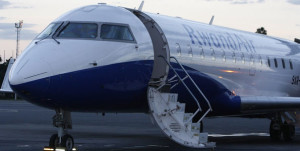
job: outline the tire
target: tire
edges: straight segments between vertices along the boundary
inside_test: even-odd
[[[72,151],[72,150],[74,146],[74,140],[72,136],[68,134],[64,135],[62,138],[61,147],[65,147],[66,149],[66,151]]]
[[[270,137],[272,141],[279,141],[281,138],[282,133],[280,124],[276,122],[272,121],[270,125],[269,134],[270,132]]]
[[[59,141],[58,134],[54,134],[50,137],[49,146],[55,148],[53,147],[58,147],[59,143]]]
[[[283,137],[285,141],[292,141],[294,139],[295,135],[295,127],[294,125],[290,125],[286,123],[282,125],[282,131]]]

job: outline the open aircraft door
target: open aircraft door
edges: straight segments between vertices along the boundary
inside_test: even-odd
[[[182,65],[178,61],[175,57],[170,56],[170,50],[167,39],[163,31],[157,22],[152,18],[148,15],[140,11],[130,9],[130,11],[136,15],[143,23],[147,29],[152,41],[154,50],[154,61],[152,74],[151,79],[149,83],[147,95],[150,113],[153,118],[162,131],[172,140],[180,144],[188,147],[199,148],[214,148],[216,143],[208,142],[208,134],[200,132],[200,125],[202,120],[208,113],[208,112],[212,111],[211,106],[208,111],[202,112],[203,116],[199,120],[199,121],[193,124],[193,120],[194,116],[202,111],[198,100],[197,102],[199,109],[194,113],[186,113],[185,110],[186,104],[178,102],[178,93],[170,93],[171,86],[168,82],[177,78],[181,81],[187,89],[191,92],[187,86],[184,82],[185,79],[190,79],[192,80]],[[172,66],[170,62],[171,59],[175,61],[175,63],[180,65],[181,69],[188,75],[183,79],[180,77]],[[168,79],[169,69],[172,69],[175,74],[174,77]],[[196,101],[197,100],[193,94],[192,95]],[[197,87],[200,92],[201,90]]]
[[[154,86],[158,86],[164,84],[165,84],[166,81],[168,76],[169,71],[169,67],[168,65],[170,61],[170,52],[167,40],[162,30],[156,22],[150,17],[146,14],[139,11],[133,10],[132,10],[135,15],[141,20],[147,29],[152,41],[154,52],[154,61],[152,74],[150,84]]]

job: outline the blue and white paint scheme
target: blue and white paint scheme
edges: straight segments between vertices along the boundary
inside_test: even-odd
[[[179,66],[182,65],[210,103],[212,109],[207,116],[225,116],[264,115],[272,120],[272,124],[284,125],[277,115],[282,116],[286,113],[294,112],[300,109],[300,64],[299,60],[300,54],[300,45],[283,39],[191,21],[176,17],[171,17],[157,14],[147,13],[137,10],[111,6],[104,4],[81,7],[68,12],[52,22],[40,35],[35,38],[13,65],[9,78],[11,88],[20,96],[32,103],[48,108],[55,109],[57,113],[78,111],[83,112],[149,112],[147,97],[149,85],[156,87],[170,84],[169,79],[175,75],[168,63],[172,65],[179,75],[184,75],[184,70]],[[181,103],[185,103],[185,111],[192,111],[197,109],[194,101],[183,85],[180,83],[168,92],[178,94],[178,99]],[[202,96],[195,94],[204,110],[209,108]],[[270,129],[271,138],[279,137],[276,130]],[[74,34],[74,28],[78,28],[79,35]],[[176,57],[180,64],[171,59],[171,56]],[[192,82],[185,82],[189,87]],[[192,92],[197,91],[192,88]],[[298,115],[288,115],[294,117]],[[63,136],[59,133],[59,137]]]

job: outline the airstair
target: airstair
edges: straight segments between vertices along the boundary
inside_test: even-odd
[[[149,83],[148,92],[148,101],[150,109],[150,112],[157,124],[168,137],[174,141],[180,144],[188,147],[197,148],[215,148],[215,142],[208,142],[208,133],[201,132],[201,123],[202,121],[212,109],[210,103],[203,93],[185,69],[174,56],[169,58],[172,59],[179,65],[181,69],[186,75],[182,78],[175,69],[165,58],[161,56],[165,61],[168,65],[173,71],[175,75],[166,82],[159,82],[158,81],[159,85],[155,84],[155,81]],[[178,94],[174,93],[169,93],[170,90],[179,85],[180,83],[185,87],[192,97],[197,105],[197,110],[193,113],[185,113],[186,104],[178,102]],[[199,101],[186,83],[185,80],[190,80],[193,84],[193,85],[202,96],[207,104],[208,108],[206,111],[202,109]],[[198,114],[201,115],[200,119],[195,122],[193,120]],[[177,78],[178,79],[176,84],[171,85],[169,84]]]

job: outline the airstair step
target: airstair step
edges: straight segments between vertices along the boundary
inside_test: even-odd
[[[184,115],[183,122],[186,123],[193,115],[193,113],[185,113]],[[190,122],[191,124],[191,121]]]
[[[185,112],[185,108],[186,104],[185,103],[181,103],[177,102],[177,112]]]
[[[150,110],[153,117],[157,124],[166,135],[171,139],[176,142],[180,144],[194,148],[214,148],[216,144],[207,142],[208,133],[200,133],[200,123],[192,123],[192,120],[190,120],[194,114],[192,113],[185,113],[185,109],[186,105],[185,103],[181,103],[177,101],[178,97],[178,94],[172,93],[162,93],[152,87],[149,87],[148,92],[148,101]]]
[[[172,131],[176,132],[180,132],[181,128],[180,124],[178,123],[170,123],[170,125],[169,126]]]
[[[186,104],[182,103],[177,102],[176,110],[175,108],[172,112],[174,115],[174,116],[177,120],[179,122],[183,125],[183,120],[185,112],[185,105]]]
[[[191,123],[191,131],[194,132],[200,132],[200,123]]]
[[[203,144],[201,143],[207,143],[208,141],[207,142],[208,138],[208,133],[200,133],[199,136],[199,143]]]

